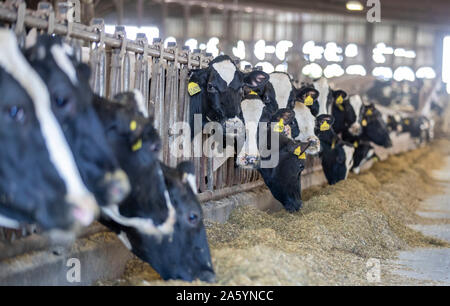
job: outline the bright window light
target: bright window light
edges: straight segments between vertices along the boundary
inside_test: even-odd
[[[345,56],[348,57],[356,57],[358,54],[358,46],[355,44],[351,43],[346,46],[345,52]]]
[[[436,74],[433,68],[431,67],[420,67],[416,72],[416,77],[420,79],[432,79],[436,78]]]
[[[319,65],[315,63],[311,63],[303,67],[302,72],[304,75],[308,76],[313,79],[317,79],[321,77],[322,75],[322,69]]]
[[[340,65],[336,64],[331,64],[333,65],[328,65],[324,70],[324,75],[326,78],[339,77],[343,75],[344,74],[344,70],[343,69]]]
[[[276,51],[275,53],[278,59],[282,61],[285,60],[286,54],[286,53],[293,45],[292,41],[284,40],[279,41],[276,46]]]
[[[351,65],[346,68],[346,73],[350,75],[357,75],[364,76],[366,75],[366,71],[365,68],[361,65]]]
[[[217,47],[219,43],[219,39],[217,37],[214,37],[210,38],[206,45],[206,52],[211,53],[214,57],[218,56],[219,52],[219,51],[218,47]]]
[[[166,49],[170,41],[171,42],[175,42],[176,44],[176,39],[174,37],[171,36],[167,37],[164,41],[164,46]]]
[[[271,45],[267,45],[266,47],[265,45],[265,53],[270,54],[274,54],[276,50],[275,46]]]
[[[131,40],[135,40],[137,35],[137,33],[145,33],[149,42],[151,43],[152,42],[154,38],[158,38],[159,36],[159,28],[154,26],[146,26],[142,27],[130,26],[125,26],[125,30],[127,35],[127,38]],[[115,30],[115,25],[105,25],[105,32],[110,34],[114,34]]]
[[[346,6],[347,10],[354,11],[362,11],[364,7],[363,6],[360,1],[348,1],[346,4]]]
[[[240,39],[237,43],[237,46],[232,48],[233,55],[241,59],[244,59],[246,55],[245,50],[245,43],[241,40]]]
[[[195,39],[191,38],[189,39],[185,42],[185,46],[189,46],[189,47],[191,51],[198,48],[198,41]]]
[[[443,52],[442,71],[442,79],[444,83],[450,84],[450,36],[446,36],[443,41]]]
[[[267,62],[260,62],[256,64],[255,67],[261,66],[264,72],[269,73],[271,73],[275,71],[274,67],[271,63]]]
[[[206,50],[207,47],[205,43],[201,43],[199,46],[199,49],[202,50]]]
[[[264,60],[265,56],[265,47],[266,45],[264,40],[260,40],[256,42],[254,48],[254,54],[258,60]]]
[[[282,72],[287,72],[288,70],[288,65],[285,61],[285,63],[280,64],[275,67],[275,71]]]
[[[250,62],[246,61],[240,61],[240,68],[243,72],[245,70],[246,66],[252,66]]]
[[[324,56],[327,61],[332,62],[339,62],[343,60],[343,58],[341,55],[337,55],[342,53],[342,48],[338,47],[336,43],[334,42],[329,42],[328,44],[327,42],[324,52]]]
[[[314,61],[322,58],[322,54],[324,53],[324,48],[320,46],[316,46],[314,42],[312,41],[308,41],[310,42],[306,42],[303,47],[303,53],[309,55],[309,61],[313,62]]]
[[[404,81],[402,80],[410,81],[414,81],[415,79],[415,75],[413,70],[409,67],[405,66],[401,66],[396,69],[393,76],[396,81]]]
[[[374,76],[378,78],[385,79],[392,79],[393,75],[392,69],[388,67],[377,67],[373,69],[372,74]]]

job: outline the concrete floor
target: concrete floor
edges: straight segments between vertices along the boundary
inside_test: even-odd
[[[394,263],[399,267],[392,272],[397,275],[406,277],[426,282],[424,284],[450,285],[450,248],[419,248],[409,251],[403,251],[398,253],[398,258]],[[447,157],[445,166],[441,170],[433,172],[433,176],[441,183],[445,190],[444,194],[434,196],[423,202],[416,214],[431,219],[449,220],[449,222],[442,222],[443,224],[426,225],[420,224],[411,225],[411,227],[427,235],[441,239],[450,242],[450,157]]]

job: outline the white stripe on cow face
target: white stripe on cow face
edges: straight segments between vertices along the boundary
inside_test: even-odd
[[[71,53],[67,51],[68,46],[64,47],[60,45],[56,44],[51,47],[51,53],[55,61],[60,69],[68,76],[74,86],[75,85],[79,82],[78,81],[75,68],[67,55],[69,53]]]
[[[239,157],[243,157],[246,155],[259,156],[259,152],[257,142],[257,136],[258,126],[263,110],[264,106],[263,102],[259,99],[246,99],[241,102],[241,106],[242,112],[244,118],[244,122],[246,130],[246,137],[244,145],[241,151],[238,155],[238,161]]]
[[[359,122],[361,118],[361,109],[363,105],[363,103],[361,97],[358,95],[354,95],[349,98],[350,105],[352,106],[352,107],[355,113],[357,119],[356,122]]]
[[[328,109],[327,110],[327,106],[329,91],[329,85],[326,79],[327,78],[322,78],[318,81],[313,83],[315,88],[319,93],[318,101],[319,103],[319,111],[318,115],[331,114],[331,108],[332,104],[330,104],[330,108]]]
[[[39,76],[27,62],[18,48],[17,41],[13,33],[7,30],[0,30],[0,64],[24,89],[28,94],[33,102],[36,114],[49,156],[59,175],[63,180],[67,189],[67,202],[77,205],[76,216],[85,226],[92,222],[97,211],[97,204],[92,194],[88,191],[81,178],[71,151],[59,124],[51,109],[50,95],[45,84]]]
[[[149,117],[148,110],[145,104],[144,97],[141,92],[137,89],[134,89],[133,91],[135,100],[139,111],[145,118],[147,118]]]
[[[301,103],[296,103],[294,109],[295,113],[295,117],[297,121],[300,132],[296,139],[302,142],[307,142],[310,137],[315,136],[314,130],[315,124],[315,117],[311,113],[308,107]]]
[[[233,80],[235,75],[236,69],[236,67],[234,63],[233,63],[229,60],[223,60],[223,61],[215,63],[212,66],[214,70],[216,70],[219,75],[227,84],[228,87]]]
[[[346,161],[345,160],[346,166],[346,172],[345,179],[347,179],[348,174],[353,164],[353,156],[355,149],[353,146],[344,145],[343,148],[345,153]]]
[[[270,77],[269,81],[272,85],[274,89],[275,93],[275,98],[279,108],[286,108],[292,91],[292,84],[290,79],[288,75],[284,73],[275,73],[270,73]]]

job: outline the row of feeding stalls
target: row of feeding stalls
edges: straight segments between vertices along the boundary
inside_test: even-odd
[[[169,154],[175,135],[170,131],[175,122],[188,121],[189,105],[189,96],[187,90],[187,81],[190,69],[206,67],[212,59],[210,55],[198,50],[191,51],[186,47],[179,48],[176,44],[169,44],[165,49],[160,39],[156,39],[150,45],[145,34],[138,34],[136,40],[128,40],[123,27],[117,26],[114,35],[106,34],[103,19],[93,19],[90,26],[80,24],[80,13],[75,1],[60,3],[55,9],[47,2],[40,3],[35,11],[28,10],[24,1],[15,1],[0,2],[0,21],[4,26],[13,28],[22,44],[26,45],[26,34],[34,31],[64,36],[69,44],[73,46],[79,59],[90,63],[92,70],[91,86],[97,94],[109,98],[120,92],[138,89],[143,93],[149,109],[153,110],[156,126],[162,139],[163,147],[161,159],[169,165],[174,166],[182,159]],[[216,200],[263,186],[263,182],[256,170],[246,170],[235,167],[233,157],[219,162],[213,158],[203,157],[192,157],[196,170],[196,177],[200,201],[205,202]],[[39,234],[39,230],[31,226],[19,231],[0,228],[0,259],[9,258],[36,250],[48,248],[51,240]],[[325,182],[319,158],[310,158],[302,175],[303,189]],[[408,135],[404,134],[393,138],[394,147],[387,150],[378,148],[378,156],[385,158],[390,154],[412,149],[414,145]],[[370,82],[365,81],[360,84],[352,78],[331,81],[332,87],[345,89],[352,93],[364,91]],[[100,230],[101,226],[94,225],[84,231],[81,236],[86,236]]]

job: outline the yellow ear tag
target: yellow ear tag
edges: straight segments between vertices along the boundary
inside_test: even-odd
[[[321,124],[320,129],[320,131],[326,131],[330,129],[330,126],[327,121],[325,121]]]
[[[274,127],[274,132],[282,133],[284,130],[284,119],[282,118]]]
[[[307,106],[312,106],[314,102],[313,98],[309,95],[305,98],[304,103]]]
[[[341,104],[343,103],[343,98],[340,94],[336,100],[336,104],[340,105]]]
[[[410,123],[409,119],[407,119],[404,121],[406,125],[409,125]]]
[[[293,154],[298,156],[298,159],[306,159],[306,155],[305,152],[301,153],[301,146],[300,146],[296,148],[294,152],[295,153]]]
[[[142,139],[139,139],[132,147],[132,151],[134,152],[140,150],[142,147]]]
[[[367,120],[365,119],[363,119],[361,123],[362,126],[365,127],[367,126]]]
[[[373,113],[371,109],[368,109],[366,113],[367,116],[371,116]]]
[[[355,141],[353,144],[354,148],[358,148],[359,144],[358,145],[358,141]]]
[[[249,93],[249,95],[258,95],[255,91],[251,90]]]
[[[190,82],[188,85],[188,92],[190,96],[192,96],[200,92],[201,92],[201,90],[200,86],[196,83],[194,82]]]
[[[334,149],[335,149],[336,141],[335,137],[332,141],[332,143],[331,148]]]
[[[135,131],[137,128],[137,122],[134,120],[133,119],[130,123],[130,129],[131,131]]]

